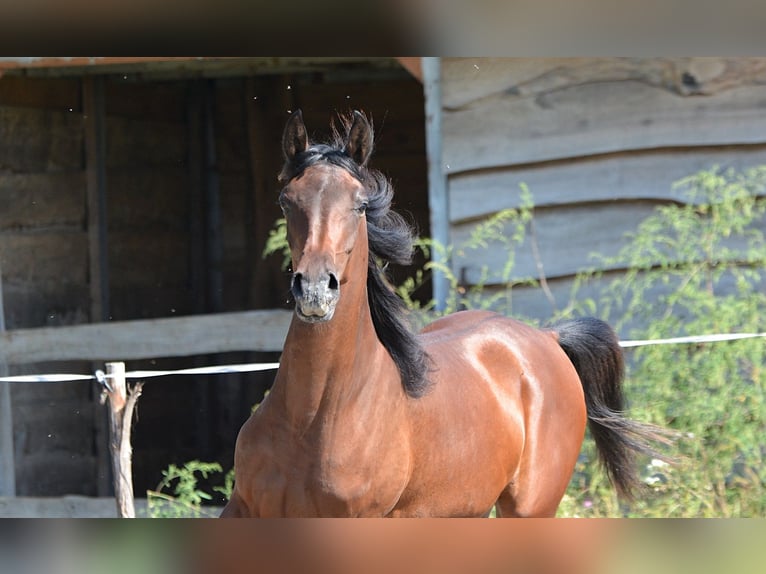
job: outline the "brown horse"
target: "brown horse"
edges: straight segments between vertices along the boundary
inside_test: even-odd
[[[290,117],[282,141],[286,163],[279,179],[285,184],[279,200],[285,215],[293,268],[291,289],[296,305],[272,391],[239,432],[235,455],[236,480],[233,494],[222,516],[486,516],[496,504],[498,516],[554,516],[570,479],[588,423],[607,472],[619,494],[629,497],[637,483],[632,460],[636,451],[654,453],[648,441],[663,438],[660,429],[624,418],[621,385],[623,362],[617,338],[609,326],[598,319],[575,319],[550,330],[539,330],[493,312],[464,311],[439,319],[417,335],[408,330],[403,303],[391,290],[384,273],[386,262],[407,263],[412,254],[411,229],[390,208],[393,193],[387,179],[367,166],[373,146],[372,127],[361,113],[355,112],[330,144],[310,143],[300,111]]]

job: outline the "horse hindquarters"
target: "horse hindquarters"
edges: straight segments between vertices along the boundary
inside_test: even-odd
[[[550,516],[554,514],[569,482],[582,443],[587,419],[582,387],[574,368],[552,334],[496,313],[485,311],[462,311],[434,322],[422,332],[427,350],[435,365],[433,391],[422,400],[419,415],[413,418],[421,424],[433,414],[437,414],[435,426],[429,430],[424,450],[430,458],[435,451],[434,438],[443,435],[457,437],[445,445],[445,453],[454,455],[451,445],[462,447],[461,461],[451,471],[453,475],[467,470],[465,482],[451,480],[449,485],[460,484],[464,490],[451,497],[457,500],[465,500],[469,491],[475,499],[480,484],[484,496],[472,509],[478,517],[495,503],[501,516]],[[439,428],[438,421],[449,421],[449,427]]]
[[[575,372],[570,368],[558,369],[569,365],[558,361],[552,361],[548,364],[558,367],[553,371],[543,370],[539,379],[529,372],[522,377],[521,385],[527,389],[529,394],[535,396],[526,406],[525,435],[518,471],[497,500],[496,509],[499,517],[534,518],[554,517],[569,484],[581,447],[587,420],[582,392]]]

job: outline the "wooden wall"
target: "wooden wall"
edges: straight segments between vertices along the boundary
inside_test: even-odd
[[[2,273],[6,328],[52,326],[87,321],[89,310],[88,267],[88,240],[85,223],[85,175],[83,169],[83,125],[80,82],[74,79],[36,80],[8,77],[0,80],[0,269]],[[95,494],[96,451],[93,447],[94,413],[89,385],[72,384],[67,386],[13,386],[11,390],[15,441],[17,493],[21,495],[37,492],[59,494],[69,491]],[[70,364],[63,367],[82,369],[87,365]]]
[[[422,87],[404,71],[356,70],[354,75],[333,72],[153,81],[130,75],[105,76],[106,186],[110,320],[129,320],[285,306],[288,281],[277,256],[263,261],[261,254],[269,230],[280,214],[277,204],[281,133],[290,108],[303,107],[310,130],[321,134],[333,113],[356,107],[373,115],[378,152],[372,162],[395,180],[398,205],[409,211],[427,234],[428,220]],[[90,322],[89,254],[83,78],[37,79],[11,75],[0,78],[0,252],[6,325],[9,330]],[[166,465],[194,459],[217,460],[230,466],[237,431],[274,376],[269,373],[200,378],[167,378],[147,383],[140,401],[133,442],[136,492],[157,486]],[[92,383],[12,386],[17,494],[21,496],[108,495],[109,480],[104,445],[105,409],[98,404],[98,389]],[[128,362],[128,369],[179,368],[219,362],[274,361],[274,354],[239,354]],[[10,374],[50,372],[89,372],[94,367],[86,363],[13,366]],[[205,142],[205,129],[212,133],[212,147]]]
[[[479,219],[505,208],[519,206],[519,184],[526,183],[534,197],[537,240],[544,271],[559,307],[567,303],[573,274],[594,264],[591,253],[614,254],[624,245],[623,233],[631,230],[658,205],[680,198],[670,187],[677,179],[713,165],[738,168],[766,163],[766,59],[625,59],[447,59],[443,59],[443,132],[444,168],[448,177],[451,242],[460,243]],[[453,263],[456,273],[475,284],[483,264],[496,269],[504,264],[506,254],[497,249],[469,258],[456,257]],[[514,297],[514,312],[534,318],[548,318],[554,308],[539,289],[521,289]],[[520,249],[515,270],[516,277],[537,277],[537,263],[528,240]]]

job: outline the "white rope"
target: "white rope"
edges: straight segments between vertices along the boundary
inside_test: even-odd
[[[177,370],[159,370],[129,371],[124,374],[125,379],[143,379],[174,375],[204,375],[254,372],[277,369],[280,363],[262,363],[238,364],[181,369]],[[620,347],[627,348],[654,345],[711,343],[756,338],[766,338],[766,333],[744,333],[740,334],[717,334],[646,340],[634,340],[620,341]],[[70,382],[99,379],[94,375],[62,374],[43,374],[39,375],[25,375],[0,377],[0,382],[17,383],[51,383]],[[111,375],[103,375],[108,379]]]
[[[703,343],[707,343],[728,341],[755,338],[762,338],[766,337],[766,333],[745,333],[741,334],[717,334],[693,336],[688,336],[663,339],[643,340],[621,341],[620,346],[625,348],[642,346],[674,344]]]
[[[218,374],[253,372],[275,369],[279,368],[279,363],[254,363],[250,364],[239,364],[159,371],[129,371],[124,374],[125,379],[142,379],[173,375],[195,375]],[[60,374],[48,374],[44,375],[28,375],[0,377],[0,382],[19,383],[48,383],[69,382],[99,379],[94,375]],[[108,379],[114,376],[107,374],[103,377]]]
[[[125,378],[134,379],[141,379],[172,375],[197,375],[216,374],[239,373],[261,371],[275,369],[279,368],[279,363],[260,363],[258,364],[238,364],[221,366],[190,368],[177,370],[159,371],[130,371],[125,373]],[[108,374],[105,377],[110,378]]]
[[[41,375],[33,375],[11,376],[0,377],[0,382],[17,383],[47,383],[70,382],[95,379],[95,376],[91,375],[63,374],[45,374]]]

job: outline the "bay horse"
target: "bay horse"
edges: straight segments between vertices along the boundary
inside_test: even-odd
[[[343,131],[335,129],[331,143],[310,142],[300,110],[290,116],[281,139],[285,163],[279,178],[284,186],[278,199],[286,219],[293,271],[290,289],[296,304],[272,390],[240,430],[235,449],[235,486],[222,517],[487,516],[494,505],[500,517],[553,517],[573,472],[588,422],[606,472],[619,494],[630,499],[638,481],[633,462],[635,452],[656,453],[650,443],[663,438],[659,428],[628,419],[623,414],[623,359],[617,336],[606,323],[594,318],[574,319],[544,331],[490,311],[462,311],[437,320],[417,334],[409,330],[404,303],[394,293],[385,275],[386,263],[407,264],[412,256],[412,229],[391,207],[393,192],[388,179],[367,166],[374,145],[370,121],[359,111],[343,119]]]

